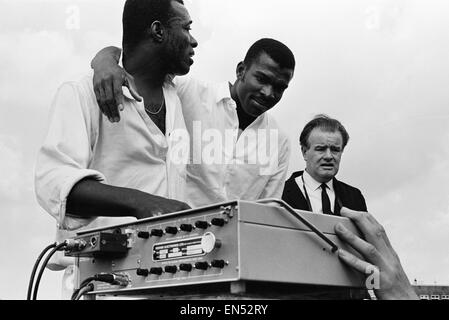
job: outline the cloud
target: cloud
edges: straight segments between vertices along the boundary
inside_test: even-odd
[[[20,151],[21,149],[18,139],[10,136],[0,135],[0,178],[0,201],[15,201],[19,200],[23,190],[26,189],[25,183],[26,183],[23,173],[24,166],[23,165],[23,157]]]
[[[435,280],[449,282],[447,272],[449,268],[445,245],[448,241],[448,202],[449,187],[443,183],[449,179],[449,130],[448,124],[449,42],[449,3],[445,0],[414,1],[356,0],[279,1],[249,0],[242,1],[204,0],[187,0],[194,21],[193,34],[200,42],[192,74],[208,81],[235,80],[235,68],[253,42],[262,37],[274,37],[288,44],[297,55],[298,65],[294,79],[280,104],[272,112],[291,139],[293,148],[291,171],[304,168],[297,141],[302,127],[317,113],[326,113],[339,119],[346,125],[352,137],[342,163],[341,179],[362,189],[374,214],[386,227],[411,276],[431,282]],[[0,12],[0,49],[2,53],[0,78],[2,114],[0,121],[0,210],[7,213],[6,236],[15,234],[24,221],[40,221],[39,228],[30,228],[29,237],[44,245],[53,234],[53,220],[29,213],[39,211],[32,192],[33,166],[37,150],[45,134],[47,114],[54,94],[61,83],[89,70],[90,60],[99,49],[108,45],[120,45],[122,0],[30,1],[4,0],[7,9]],[[71,6],[79,6],[79,29],[66,28],[72,12],[66,10]],[[20,248],[26,256],[35,256],[37,248]]]

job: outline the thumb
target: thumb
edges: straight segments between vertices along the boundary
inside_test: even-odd
[[[142,102],[143,100],[143,99],[138,92],[133,77],[127,73],[126,76],[125,86],[128,88],[133,98],[139,102]]]
[[[358,212],[347,208],[345,207],[343,207],[340,212],[342,217],[351,218],[355,218],[353,217],[357,216]]]

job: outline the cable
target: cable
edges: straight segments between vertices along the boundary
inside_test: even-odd
[[[51,258],[56,252],[61,250],[62,248],[67,247],[67,243],[65,242],[59,244],[50,252],[42,265],[37,278],[33,293],[33,300],[36,300],[39,287],[40,281],[47,265]]]
[[[302,217],[300,213],[296,211],[289,205],[285,202],[281,200],[273,199],[263,199],[256,202],[261,204],[276,203],[281,206],[285,209],[297,219],[301,222],[308,227],[323,240],[331,246],[331,249],[333,253],[338,252],[339,248],[336,243],[335,243],[315,226],[313,224],[303,217]]]
[[[127,286],[129,283],[129,278],[125,275],[106,273],[100,273],[102,274],[97,274],[92,277],[86,279],[80,284],[79,289],[74,290],[70,300],[79,300],[79,298],[89,292],[94,290],[94,286],[93,288],[85,292],[87,286],[88,287],[93,286],[94,281],[106,283],[113,285]]]
[[[87,285],[80,289],[75,298],[72,297],[72,300],[80,300],[83,296],[89,292],[94,290],[94,286],[93,283],[91,283],[87,284]]]
[[[89,277],[81,283],[79,289],[75,289],[71,297],[71,300],[76,300],[76,297],[80,291],[82,289],[86,286],[91,282],[96,280],[96,278],[94,277]]]
[[[29,300],[31,299],[31,295],[33,288],[34,278],[38,267],[42,259],[47,252],[51,249],[56,247],[57,245],[57,243],[55,243],[48,246],[43,250],[38,258],[35,263],[30,277],[29,282],[27,296],[27,300]]]

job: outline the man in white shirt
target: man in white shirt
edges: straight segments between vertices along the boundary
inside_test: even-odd
[[[182,106],[187,128],[191,137],[191,155],[187,170],[188,177],[187,181],[188,203],[195,207],[237,199],[252,200],[281,197],[288,169],[290,150],[288,138],[283,134],[273,118],[266,113],[280,101],[294,74],[295,60],[293,53],[284,44],[272,39],[261,39],[250,48],[244,60],[237,65],[237,79],[234,84],[227,83],[213,84],[193,79],[176,79],[175,84]],[[106,48],[99,53],[92,63],[96,73],[94,87],[99,91],[118,91],[117,85],[124,84],[120,79],[129,78],[128,84],[134,80],[116,65],[121,52],[116,48]],[[100,108],[113,122],[118,122],[120,118],[119,110],[123,110],[121,100],[120,95],[110,98],[98,96]]]
[[[343,125],[338,121],[323,115],[320,115],[306,125],[301,135],[300,140],[302,152],[306,163],[306,171],[294,173],[286,183],[282,199],[296,209],[331,215],[340,215],[340,211],[344,207],[357,211],[366,212],[367,209],[365,200],[361,192],[357,189],[337,180],[336,177],[339,171],[341,158],[349,140],[349,135]]]
[[[138,102],[125,90],[123,122],[113,127],[99,112],[92,82],[92,75],[77,81],[65,83],[59,90],[53,103],[48,134],[37,160],[35,181],[37,198],[42,207],[56,218],[59,232],[58,240],[62,240],[71,235],[69,231],[128,222],[157,215],[185,210],[189,208],[185,202],[185,164],[177,158],[181,149],[188,158],[189,141],[179,99],[173,86],[167,80],[167,76],[172,74],[183,75],[188,73],[193,62],[192,57],[197,43],[186,28],[193,22],[181,1],[128,0],[125,5],[123,16],[124,67],[134,78],[137,90],[145,102]],[[151,64],[156,58],[159,64]]]

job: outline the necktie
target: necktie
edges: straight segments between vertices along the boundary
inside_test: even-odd
[[[322,196],[321,194],[322,200],[322,205],[323,213],[327,215],[333,215],[332,211],[331,210],[331,206],[329,197],[326,191],[327,187],[327,185],[326,184],[322,184],[321,186],[322,192]]]

